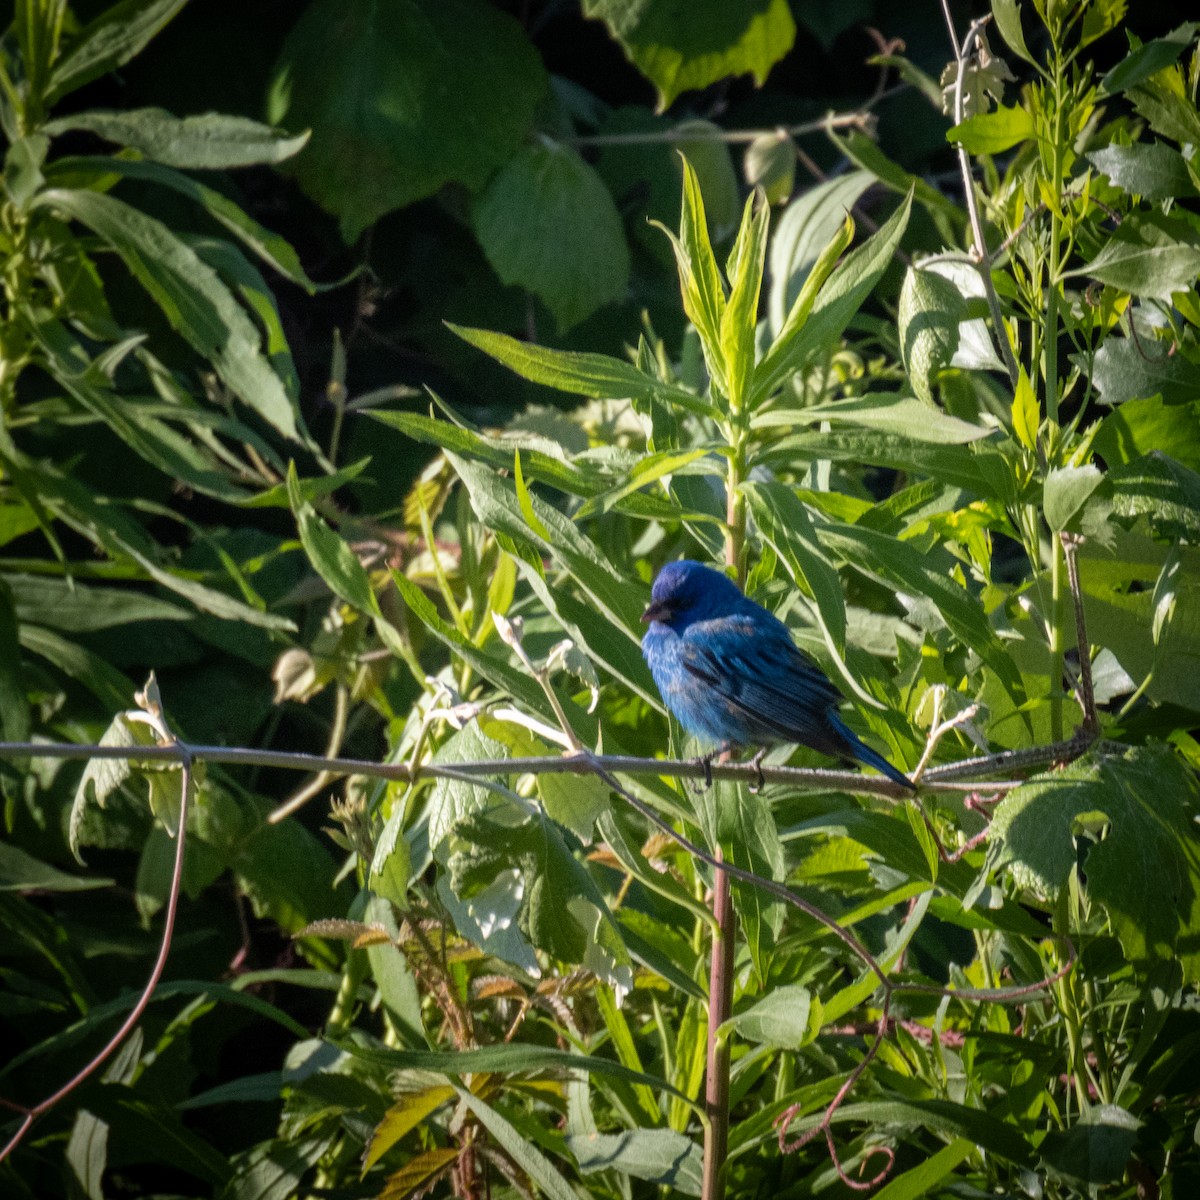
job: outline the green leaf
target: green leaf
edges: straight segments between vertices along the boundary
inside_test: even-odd
[[[568,572],[596,606],[630,642],[640,645],[641,626],[640,619],[644,596],[631,588],[606,554],[559,511],[535,496],[529,496],[531,508],[544,535],[530,528],[513,488],[493,472],[452,454],[447,454],[452,466],[466,485],[476,514],[486,527],[534,545],[543,553],[549,554]]]
[[[1092,1186],[1119,1182],[1124,1176],[1127,1163],[1137,1139],[1142,1122],[1118,1105],[1101,1104],[1084,1111],[1069,1130],[1050,1130],[1040,1145],[1041,1157],[1052,1173]]]
[[[992,435],[995,428],[968,423],[909,396],[869,393],[855,398],[811,405],[798,409],[770,409],[752,418],[751,427],[755,429],[786,428],[828,422],[870,429],[933,445],[964,445]]]
[[[524,880],[517,923],[533,945],[563,962],[582,965],[613,986],[628,990],[632,985],[632,964],[617,926],[591,876],[570,851],[556,825],[539,809],[523,813],[512,802],[484,814],[478,812],[455,824],[449,863],[451,889],[460,899],[468,900],[494,883],[499,874],[519,870]]]
[[[756,369],[752,396],[748,407],[755,408],[772,393],[816,351],[834,346],[849,322],[874,288],[891,262],[911,215],[912,196],[910,192],[902,206],[865,243],[850,254],[825,279],[825,273],[848,243],[840,238],[827,248],[832,253],[824,270],[814,268],[777,338]],[[811,313],[804,303],[813,280],[820,286],[819,292],[809,300]]]
[[[1113,510],[1118,516],[1127,517],[1148,514],[1152,528],[1157,536],[1200,543],[1200,475],[1188,469],[1163,452],[1156,450],[1131,462],[1114,468],[1109,475],[1113,496]]]
[[[1196,195],[1196,189],[1188,172],[1186,161],[1178,151],[1162,143],[1142,143],[1126,146],[1110,145],[1084,155],[1100,173],[1108,177],[1112,184],[1127,194],[1140,196],[1148,200],[1157,201]]]
[[[797,1050],[812,1040],[817,1031],[811,1028],[810,1013],[812,998],[808,989],[798,985],[784,985],[776,987],[762,999],[729,1019],[721,1029],[735,1031],[743,1039],[753,1043],[785,1049]]]
[[[747,148],[744,157],[744,176],[750,188],[761,188],[768,204],[773,206],[786,202],[794,189],[797,158],[797,147],[791,136],[784,132],[773,132],[760,135],[753,140]]]
[[[1191,43],[1200,25],[1196,23],[1184,23],[1163,38],[1155,39],[1136,48],[1104,76],[1101,82],[1102,93],[1114,95],[1137,85],[1174,64],[1183,52]]]
[[[612,1134],[595,1133],[568,1135],[566,1141],[567,1150],[574,1156],[581,1174],[586,1175],[605,1170],[615,1171],[621,1175],[650,1181],[679,1194],[701,1196],[703,1156],[699,1146],[683,1134],[667,1128],[639,1128]]]
[[[1200,402],[1180,404],[1165,403],[1166,397],[1152,396],[1144,399],[1127,400],[1100,422],[1092,438],[1091,449],[1103,458],[1110,468],[1129,463],[1163,446],[1170,446],[1175,459],[1193,470],[1200,468],[1200,445],[1195,444],[1194,433],[1200,423]]]
[[[21,665],[19,632],[20,612],[9,581],[0,576],[0,739],[11,742],[25,742],[30,734],[30,711]]]
[[[829,550],[867,575],[915,596],[931,599],[948,628],[995,672],[1012,695],[1021,695],[1023,691],[1020,674],[995,632],[991,628],[978,601],[952,579],[950,560],[937,553],[924,553],[916,546],[861,526],[829,523],[821,528],[821,539]]]
[[[1104,477],[1096,466],[1088,466],[1051,469],[1046,476],[1044,484],[1044,513],[1051,530],[1058,532],[1068,529],[1072,524],[1092,494],[1103,481]]]
[[[720,848],[726,861],[770,879],[783,878],[784,854],[773,812],[762,793],[754,793],[744,783],[718,779],[695,800],[697,817],[711,849]],[[732,884],[733,900],[759,981],[769,978],[770,961],[783,918],[782,904],[757,888],[735,880]]]
[[[66,157],[56,160],[49,169],[48,179],[63,186],[79,185],[102,187],[112,175],[163,186],[196,202],[216,221],[276,272],[312,294],[321,289],[306,274],[294,249],[285,239],[262,226],[225,195],[176,170],[157,163],[123,158],[92,156],[86,158]]]
[[[554,350],[519,341],[506,335],[447,323],[448,328],[525,379],[566,392],[591,398],[652,400],[656,398],[682,407],[696,414],[717,418],[718,412],[709,402],[678,386],[667,384],[645,374],[631,363],[600,354]]]
[[[311,504],[302,498],[294,463],[290,463],[287,482],[290,502],[297,521],[301,542],[314,568],[334,594],[346,603],[366,614],[379,615],[379,606],[367,572],[348,544],[326,525]]]
[[[1036,130],[1032,114],[1024,108],[1000,106],[993,111],[976,114],[947,131],[946,137],[949,142],[961,145],[970,155],[992,155],[1001,153],[1035,136]]]
[[[921,1200],[934,1193],[938,1185],[961,1163],[977,1151],[974,1141],[968,1138],[958,1137],[920,1164],[890,1179],[886,1185],[874,1195],[873,1200]],[[1001,6],[994,0],[994,12]],[[1007,0],[1015,5],[1016,0]]]
[[[167,166],[192,169],[229,169],[254,165],[279,163],[298,153],[309,139],[307,133],[296,136],[247,118],[211,113],[180,118],[158,107],[123,111],[88,110],[49,122],[44,128],[51,135],[80,130],[93,133],[107,141],[135,149],[152,159]]]
[[[777,333],[782,329],[788,313],[798,296],[811,267],[843,227],[847,215],[874,180],[872,173],[862,170],[850,172],[807,189],[788,205],[778,223],[771,241],[769,255],[771,285],[768,305],[772,330]]]
[[[727,393],[725,362],[721,347],[721,327],[727,301],[725,291],[711,243],[703,195],[696,172],[688,159],[683,157],[683,199],[678,237],[663,226],[675,255],[684,310],[699,334],[704,356],[716,390]]]
[[[383,1119],[374,1129],[363,1153],[363,1171],[369,1170],[384,1153],[415,1128],[422,1124],[432,1113],[456,1095],[455,1089],[448,1084],[430,1086],[414,1092],[404,1092],[388,1110]]]
[[[659,0],[583,0],[584,16],[604,21],[629,58],[658,89],[659,111],[667,109],[681,92],[704,88],[729,76],[750,73],[761,87],[773,65],[791,49],[797,30],[786,0],[751,0],[743,4],[729,5],[723,0],[694,0],[688,7],[686,20],[680,20],[676,8]]]
[[[1089,895],[1104,908],[1128,960],[1137,963],[1179,957],[1187,982],[1200,978],[1200,954],[1195,935],[1200,926],[1200,838],[1193,817],[1200,804],[1200,790],[1193,775],[1168,746],[1152,745],[1127,749],[1122,756],[1094,754],[1057,771],[1038,776],[1017,788],[998,806],[991,828],[990,867],[1010,870],[1019,883],[1052,900],[1059,895],[1078,859],[1076,818],[1100,813],[1108,828],[1101,840],[1085,843],[1082,868]]]
[[[794,581],[813,596],[823,626],[836,653],[840,656],[845,652],[846,626],[845,599],[837,572],[829,563],[807,510],[788,485],[772,482],[743,484],[743,489],[761,534],[774,548],[786,565]]]
[[[79,32],[50,71],[45,101],[50,106],[66,95],[129,61],[183,8],[187,0],[122,0],[102,12]]]
[[[45,179],[42,171],[50,141],[44,133],[34,133],[16,140],[9,146],[4,159],[3,183],[9,197],[18,210],[24,211],[29,202],[44,185]]]
[[[289,168],[307,194],[339,218],[348,243],[385,213],[431,195],[452,181],[476,192],[518,149],[546,89],[546,76],[539,57],[514,18],[481,0],[318,0],[308,6],[288,35],[271,84],[267,116],[272,123],[312,129],[311,142]]]
[[[17,891],[76,892],[116,886],[113,880],[100,877],[89,877],[69,874],[35,858],[17,846],[0,841],[0,891]]]
[[[460,1102],[473,1112],[491,1137],[550,1200],[578,1200],[576,1193],[548,1159],[499,1112],[466,1088],[457,1087]]]
[[[611,196],[595,172],[574,150],[543,137],[531,142],[498,171],[472,206],[472,225],[486,256],[503,283],[522,287],[539,298],[553,314],[561,334],[606,305],[623,299],[629,285],[630,259],[622,222]]]
[[[1109,648],[1129,676],[1141,682],[1153,670],[1146,694],[1159,704],[1175,704],[1200,714],[1200,584],[1200,554],[1188,547],[1179,547],[1181,567],[1175,596],[1176,614],[1163,633],[1160,647],[1152,639],[1156,583],[1167,565],[1173,549],[1150,540],[1142,531],[1126,532],[1114,523],[1111,547],[1100,546],[1094,539],[1084,543],[1079,552],[1080,577],[1090,637],[1098,645]]]
[[[1200,238],[1188,223],[1154,213],[1134,214],[1126,217],[1117,229],[1108,236],[1099,252],[1087,266],[1064,272],[1065,277],[1085,275],[1130,294],[1169,302],[1172,293],[1190,288],[1200,273]]]
[[[954,284],[935,271],[909,267],[900,293],[898,313],[898,322],[903,360],[909,380],[917,396],[928,404],[933,404],[936,382],[941,372],[950,366],[959,346],[959,327],[968,317],[966,301]]]
[[[136,1160],[162,1163],[218,1187],[228,1182],[233,1174],[228,1158],[214,1147],[187,1129],[177,1115],[164,1103],[140,1094],[130,1086],[116,1083],[92,1084],[87,1093],[87,1110],[128,1134],[138,1156]]]
[[[435,779],[427,810],[430,848],[436,853],[445,841],[455,833],[459,825],[475,815],[505,802],[502,796],[486,785],[499,779],[481,778],[478,782],[462,779]],[[509,748],[486,734],[477,722],[470,722],[444,742],[432,759],[435,765],[452,767],[459,763],[509,759]]]
[[[926,475],[948,485],[962,487],[979,496],[997,497],[997,489],[979,467],[980,458],[972,446],[936,444],[932,445],[871,429],[836,429],[829,431],[804,432],[774,439],[756,457],[760,465],[778,465],[790,470],[800,461],[865,462]]]
[[[1200,391],[1200,367],[1180,355],[1168,353],[1159,342],[1148,347],[1132,338],[1108,336],[1094,357],[1090,378],[1103,404],[1125,406],[1128,401],[1158,396],[1167,404],[1183,404],[1193,401]],[[1177,412],[1180,418],[1195,410],[1194,404],[1191,409],[1181,407]],[[1171,446],[1176,450],[1185,448],[1172,441],[1157,444]],[[1134,419],[1131,413],[1125,420]]]
[[[165,422],[152,415],[133,397],[121,396],[108,386],[104,375],[62,324],[47,315],[36,313],[31,322],[33,334],[44,355],[47,372],[84,410],[99,418],[133,451],[168,477],[201,493],[228,502],[243,499],[247,493],[233,484],[214,456]]]
[[[1041,421],[1040,407],[1031,381],[1024,368],[1020,367],[1011,410],[1013,431],[1019,442],[1031,451],[1037,449],[1037,439]]]
[[[1118,26],[1126,14],[1128,0],[1096,0],[1085,9],[1080,34],[1080,47],[1088,45]]]
[[[38,197],[37,203],[60,211],[89,227],[117,251],[133,274],[162,309],[169,322],[198,353],[211,360],[220,378],[252,409],[287,438],[300,439],[297,408],[262,353],[261,336],[247,314],[213,270],[165,225],[111,196],[88,191],[49,188]]]
[[[759,298],[765,259],[769,208],[761,196],[753,193],[747,201],[741,226],[727,265],[730,292],[720,325],[720,344],[730,405],[738,409],[743,405],[755,365]]]
[[[991,9],[1000,35],[1009,48],[1028,64],[1035,62],[1027,47],[1022,30],[1018,0],[992,0]]]

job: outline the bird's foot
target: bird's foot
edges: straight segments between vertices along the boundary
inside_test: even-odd
[[[754,784],[750,785],[749,789],[750,793],[756,795],[762,791],[766,784],[765,777],[762,768],[762,761],[766,753],[766,747],[759,749],[751,760],[751,764],[756,769],[757,776]]]
[[[718,751],[713,751],[705,755],[701,755],[693,761],[698,765],[702,766],[704,773],[703,780],[694,789],[698,794],[711,788],[713,783],[712,764],[717,755]]]

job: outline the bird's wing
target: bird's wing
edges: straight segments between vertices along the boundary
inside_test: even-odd
[[[741,614],[691,624],[680,638],[681,659],[685,669],[728,701],[751,722],[780,740],[801,742],[819,749],[837,742],[826,717],[829,708],[841,700],[840,691],[794,645],[784,626],[774,620],[763,621],[749,615]]]

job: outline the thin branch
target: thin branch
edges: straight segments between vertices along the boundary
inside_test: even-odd
[[[819,119],[791,126],[780,126],[767,129],[724,131],[715,129],[710,130],[680,129],[608,134],[581,135],[564,139],[566,144],[577,147],[592,146],[663,144],[703,141],[728,144],[748,144],[763,136],[781,133],[794,137],[840,128],[870,129],[873,118],[869,112],[861,110],[843,114],[830,113]]]
[[[321,771],[314,779],[300,788],[271,812],[266,819],[268,823],[275,824],[290,816],[340,776],[336,773]],[[335,707],[326,750],[325,758],[334,758],[340,749],[345,735],[349,710],[349,690],[344,684],[338,684],[335,690]]]
[[[1083,729],[1093,736],[1099,735],[1099,721],[1097,715],[1088,637],[1078,572],[1077,555],[1078,547],[1082,540],[1080,536],[1064,532],[1060,536],[1064,552],[1069,588],[1073,603],[1076,624],[1078,656],[1080,669],[1080,690],[1084,717]]]
[[[673,760],[621,755],[568,754],[472,761],[445,768],[437,764],[388,763],[345,757],[324,757],[307,753],[210,745],[188,745],[191,760],[223,765],[241,765],[309,772],[326,772],[332,777],[357,776],[410,783],[427,778],[525,774],[594,774],[599,770],[624,774],[702,780],[710,770],[713,778],[759,782],[760,770],[753,762],[703,764],[693,760]],[[1082,733],[1062,742],[965,760],[927,770],[920,785],[924,792],[1007,791],[1022,781],[986,778],[990,773],[1021,770],[1078,757],[1095,739]],[[766,782],[811,790],[835,790],[858,795],[900,800],[910,794],[885,777],[838,770],[761,765],[761,778]],[[50,742],[0,742],[0,757],[80,760],[111,759],[151,762],[181,762],[183,753],[173,746],[130,747]]]
[[[956,146],[964,189],[964,195],[974,240],[974,255],[985,291],[996,337],[1011,384],[1015,388],[1019,378],[1019,369],[1008,339],[998,296],[991,277],[992,257],[988,250],[978,203],[969,156],[962,144]],[[990,14],[973,22],[961,44],[958,42],[948,0],[941,0],[944,17],[957,62],[954,121],[957,126],[963,122],[963,89],[967,64],[983,28],[991,18]]]

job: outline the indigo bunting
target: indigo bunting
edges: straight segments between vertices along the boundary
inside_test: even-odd
[[[735,746],[757,746],[761,748],[777,743],[798,743],[845,761],[858,759],[907,789],[916,790],[910,780],[864,743],[843,722],[835,709],[843,697],[829,679],[795,646],[784,623],[745,595],[723,574],[692,560],[669,562],[655,578],[650,603],[640,619],[650,624],[642,642],[643,653],[664,702],[686,731],[725,750]]]

